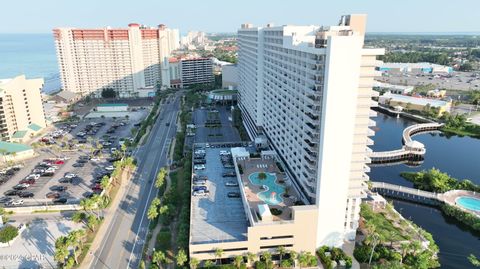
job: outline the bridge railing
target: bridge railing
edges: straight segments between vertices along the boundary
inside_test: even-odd
[[[375,189],[383,189],[400,192],[419,196],[429,198],[440,200],[441,200],[441,194],[436,193],[432,192],[424,191],[417,189],[407,187],[388,183],[382,182],[372,182],[372,188]]]

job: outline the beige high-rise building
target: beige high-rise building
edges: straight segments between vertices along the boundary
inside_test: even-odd
[[[168,60],[171,51],[177,47],[178,39],[178,30],[168,28],[162,24],[157,28],[145,27],[132,22],[127,28],[119,29],[108,28],[95,29],[57,28],[53,30],[54,34],[63,89],[83,96],[93,93],[99,98],[103,89],[114,89],[118,97],[134,97],[138,95],[137,88],[154,87],[170,88]]]
[[[0,80],[0,135],[2,141],[10,141],[13,139],[21,140],[29,134],[37,132],[46,126],[46,122],[41,93],[41,89],[43,86],[44,80],[40,78],[36,79],[28,79],[23,75],[13,78]]]

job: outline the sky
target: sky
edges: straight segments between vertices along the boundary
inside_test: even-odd
[[[239,1],[217,0],[129,0],[5,0],[1,2],[0,33],[51,33],[51,29],[58,27],[68,27],[88,28],[108,26],[117,27],[125,27],[130,21],[152,26],[162,23],[171,28],[178,28],[182,34],[194,29],[211,33],[218,32],[235,32],[242,23],[248,22],[261,27],[269,22],[278,25],[288,24],[297,25],[332,25],[337,23],[341,14],[364,13],[368,14],[367,32],[480,32],[480,23],[479,16],[480,0],[328,0],[243,0]]]

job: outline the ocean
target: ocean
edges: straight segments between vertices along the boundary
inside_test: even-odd
[[[49,93],[57,91],[61,87],[53,37],[53,34],[0,34],[0,79],[14,77],[23,74],[28,78],[44,78],[45,82],[42,92]]]

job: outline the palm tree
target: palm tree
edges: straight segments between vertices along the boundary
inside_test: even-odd
[[[290,258],[293,262],[293,267],[295,267],[295,263],[298,255],[294,250],[291,250],[287,253],[289,253]]]
[[[411,244],[410,246],[412,251],[412,253],[414,256],[422,249],[422,245],[421,244],[418,240],[414,240]]]
[[[68,255],[69,254],[66,243],[67,239],[65,236],[61,236],[56,240],[55,245],[55,249],[54,260],[63,265],[65,263],[65,259]]]
[[[190,263],[189,261],[190,267],[190,269],[196,269],[199,264],[199,260],[195,258],[190,258]]]
[[[401,251],[401,255],[402,259],[401,259],[400,263],[403,263],[403,260],[408,253],[409,253],[411,249],[410,244],[406,243],[402,243],[400,246]]]
[[[244,261],[244,257],[239,255],[237,256],[235,256],[234,260],[233,264],[234,262],[234,266],[238,269],[240,269],[240,268]]]
[[[284,246],[279,246],[278,248],[277,246],[277,251],[280,256],[280,261],[284,260],[283,259],[283,256],[286,252],[286,250]]]
[[[256,254],[249,252],[247,252],[246,255],[248,261],[249,261],[252,265],[255,260],[256,260],[257,256]]]
[[[97,217],[93,215],[89,215],[87,218],[87,227],[93,231],[91,232],[95,231],[95,228],[98,223],[98,221]]]
[[[77,249],[79,246],[79,236],[74,230],[67,235],[67,242],[66,240],[67,246],[71,246],[73,249],[73,254],[75,262],[75,264],[78,264],[77,255]]]
[[[158,209],[156,205],[152,203],[149,208],[147,213],[147,217],[149,220],[153,220],[153,219],[157,218],[157,217],[159,213],[158,214]]]
[[[210,260],[206,260],[208,261],[205,261],[204,266],[205,268],[209,268],[213,267],[214,263]]]
[[[301,252],[300,254],[299,252],[297,259],[298,257],[298,260],[300,268],[301,268],[307,265],[308,263],[308,257],[306,253],[305,252]]]
[[[166,256],[164,252],[160,251],[154,251],[152,255],[152,262],[156,264],[159,268],[163,262],[164,263],[166,260]]]
[[[216,247],[215,252],[214,254],[217,259],[217,263],[219,260],[221,265],[221,258],[224,252],[223,249],[219,248],[217,248]]]
[[[184,250],[182,249],[180,249],[177,254],[176,257],[177,265],[180,267],[182,267],[188,259],[186,254]]]

